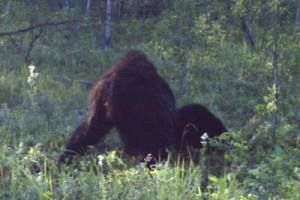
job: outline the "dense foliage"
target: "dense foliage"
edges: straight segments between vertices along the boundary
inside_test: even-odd
[[[0,4],[0,171],[0,199],[197,199],[201,198],[220,199],[300,199],[300,12],[300,6],[297,0],[248,1],[244,0],[226,1],[210,0],[118,0],[112,1],[111,22],[107,22],[107,1],[55,0],[2,0]],[[201,177],[205,168],[202,162],[198,164],[169,162],[158,165],[154,171],[150,172],[131,158],[123,158],[118,151],[121,145],[116,134],[106,138],[105,143],[100,145],[101,156],[97,158],[98,153],[78,160],[75,166],[57,168],[55,161],[69,135],[77,123],[84,118],[86,110],[86,99],[90,85],[125,52],[131,49],[137,49],[145,52],[157,67],[160,73],[171,86],[176,96],[178,106],[192,102],[198,102],[206,106],[225,122],[230,131],[221,138],[229,148],[226,158],[226,164],[223,174],[216,176],[213,170],[209,175],[210,182],[207,189],[201,189]],[[104,48],[104,39],[107,27],[111,27],[108,48]],[[117,151],[108,151],[103,154],[103,149],[116,149]]]

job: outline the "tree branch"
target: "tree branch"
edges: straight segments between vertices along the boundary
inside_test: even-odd
[[[255,43],[253,35],[251,29],[251,27],[248,20],[247,21],[247,16],[246,16],[242,18],[242,30],[244,31],[246,38],[247,41],[250,45],[252,49],[255,47]]]
[[[38,34],[34,35],[34,36],[30,42],[30,44],[25,57],[25,61],[28,62],[30,54],[33,48],[34,44],[38,39],[41,35],[43,31],[43,28],[41,27]]]
[[[30,26],[26,28],[15,30],[17,31],[4,32],[0,33],[0,36],[8,36],[12,35],[19,34],[31,31],[35,29],[42,28],[46,26],[56,26],[70,23],[79,22],[79,20],[74,20],[58,21],[58,22],[53,20],[49,20],[46,22],[37,24]]]
[[[273,144],[275,144],[277,131],[278,131],[279,121],[278,113],[279,89],[279,78],[278,59],[278,45],[279,35],[278,31],[280,27],[279,24],[278,16],[279,10],[279,6],[277,3],[277,8],[275,13],[274,14],[274,21],[272,26],[273,30],[273,43],[272,58],[273,76],[274,80],[273,83],[275,87],[274,96],[275,109],[272,114],[272,136]]]

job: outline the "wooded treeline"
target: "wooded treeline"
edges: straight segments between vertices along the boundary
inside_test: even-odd
[[[259,46],[263,46],[268,42],[266,37],[274,29],[280,29],[289,26],[296,36],[300,18],[300,4],[297,0],[291,1],[246,1],[242,0],[236,1],[221,1],[217,0],[209,1],[195,1],[191,0],[182,2],[178,1],[165,0],[161,1],[157,0],[101,0],[97,1],[89,0],[58,0],[48,1],[44,0],[38,1],[32,0],[20,1],[8,0],[1,3],[2,13],[1,21],[9,26],[2,27],[0,36],[11,36],[15,34],[27,32],[31,32],[31,40],[35,39],[40,31],[51,25],[59,25],[69,23],[67,26],[49,32],[65,31],[65,37],[77,37],[80,31],[85,31],[95,34],[96,43],[99,47],[107,45],[111,40],[116,44],[122,37],[120,25],[125,21],[131,20],[134,24],[134,20],[140,20],[146,22],[150,20],[154,23],[160,21],[163,17],[173,13],[179,13],[173,16],[181,17],[182,23],[177,25],[179,29],[188,29],[193,27],[196,18],[200,16],[205,16],[210,25],[217,22],[238,40],[245,40],[253,49],[256,44],[256,38],[260,42]],[[108,32],[112,25],[112,39]],[[11,24],[12,20],[18,22],[15,25]],[[179,21],[174,18],[174,23]],[[37,33],[32,32],[37,29]],[[141,30],[139,32],[148,32]]]
[[[221,74],[213,76],[212,81],[224,79],[224,75],[233,84],[237,84],[244,88],[246,93],[252,91],[254,95],[269,93],[268,91],[258,92],[264,88],[274,86],[274,106],[277,107],[279,96],[289,95],[285,92],[285,80],[291,81],[286,87],[293,91],[296,72],[298,72],[299,54],[299,21],[300,3],[296,1],[246,1],[242,0],[232,1],[202,1],[190,0],[186,1],[156,0],[83,0],[36,0],[19,1],[15,0],[8,0],[0,2],[0,7],[2,11],[0,32],[1,46],[2,62],[9,65],[3,68],[31,64],[44,65],[46,60],[50,61],[51,65],[59,66],[60,70],[71,67],[77,71],[97,67],[102,50],[121,53],[129,49],[140,49],[155,56],[163,61],[170,58],[179,66],[174,72],[168,72],[168,77],[173,74],[173,80],[178,83],[178,95],[183,96],[187,89],[187,79],[189,73],[176,73],[185,71],[192,60],[193,55],[202,54],[203,58],[212,64],[217,61],[220,66],[228,56],[225,52],[229,52],[233,59],[241,64],[233,63],[240,69],[228,70]],[[246,68],[250,63],[257,59],[256,55],[263,55],[264,65],[269,65],[272,70],[265,70],[265,77],[257,75],[267,67],[258,67],[259,63],[253,63],[256,68]],[[276,132],[278,120],[275,119],[278,114],[273,115],[273,131]],[[247,55],[234,55],[239,53],[240,49],[248,51]],[[177,75],[181,74],[178,82],[174,79]],[[264,87],[256,81],[260,79],[263,83]],[[230,62],[224,65],[233,65]],[[283,93],[279,94],[280,87]]]

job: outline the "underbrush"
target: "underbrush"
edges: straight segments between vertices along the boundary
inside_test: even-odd
[[[130,158],[121,158],[116,151],[77,158],[72,165],[58,167],[55,161],[58,154],[57,147],[41,143],[26,146],[23,142],[16,145],[8,145],[6,140],[5,145],[1,144],[0,165],[0,198],[5,199],[208,199],[299,199],[299,169],[291,167],[297,158],[289,158],[281,154],[276,156],[270,154],[270,158],[253,166],[239,158],[239,155],[234,153],[231,155],[236,162],[237,158],[243,163],[239,165],[235,162],[225,168],[225,172],[219,176],[214,176],[214,172],[209,172],[209,183],[206,189],[201,188],[205,166],[200,163],[196,165],[188,162],[179,163],[168,160],[163,163],[156,164],[155,169],[150,171],[146,168],[144,163],[139,163]],[[286,166],[281,166],[282,160],[283,159]]]
[[[0,198],[5,199],[270,199],[300,199],[300,167],[299,134],[295,125],[289,121],[287,117],[283,116],[275,138],[271,135],[272,125],[269,119],[272,109],[268,95],[272,95],[271,91],[257,107],[255,113],[250,119],[244,116],[244,120],[248,125],[233,128],[218,140],[219,144],[225,144],[229,147],[225,157],[225,164],[222,171],[209,170],[207,187],[203,187],[203,177],[206,172],[206,167],[203,163],[204,155],[200,154],[200,162],[196,164],[188,161],[178,163],[175,159],[171,158],[163,163],[158,163],[152,171],[147,170],[144,164],[136,161],[119,153],[121,145],[116,134],[112,134],[100,145],[101,153],[97,152],[85,157],[78,157],[73,165],[57,167],[56,161],[59,154],[63,149],[65,142],[76,125],[80,121],[85,117],[85,104],[89,86],[78,79],[63,79],[45,69],[31,67],[9,72],[4,70],[1,76],[0,95],[1,104],[0,115]],[[225,107],[230,108],[230,104],[221,101],[220,96],[214,96],[214,90],[204,96],[216,102],[213,109]],[[179,102],[185,102],[185,99],[199,99],[194,90],[184,91],[186,96],[179,98]],[[187,71],[191,79],[186,82],[193,89],[192,83],[199,84],[205,88],[206,82],[198,80],[194,83],[193,71]],[[242,119],[226,118],[225,122],[233,127],[240,124]],[[174,87],[175,95],[180,96],[182,87],[177,86],[177,80],[169,77]],[[240,108],[247,110],[256,101],[252,101]],[[231,109],[224,111],[222,116],[230,115]],[[161,74],[167,74],[164,69],[160,68]],[[104,65],[109,67],[110,61]],[[245,112],[241,110],[234,113]]]
[[[209,171],[209,185],[203,189],[203,176],[206,168],[203,163],[204,155],[200,155],[200,162],[196,164],[188,161],[178,163],[175,158],[156,164],[155,169],[149,172],[144,163],[140,163],[129,157],[124,156],[117,151],[103,151],[99,153],[94,153],[88,156],[76,158],[72,165],[58,167],[56,161],[72,128],[73,122],[79,120],[76,114],[64,118],[62,110],[69,108],[60,107],[57,103],[56,114],[47,119],[40,107],[27,107],[19,106],[12,108],[2,104],[0,115],[1,119],[0,138],[1,136],[0,153],[0,198],[5,199],[179,199],[300,199],[299,192],[300,188],[299,151],[298,146],[288,146],[284,140],[272,148],[265,148],[259,145],[254,148],[249,145],[244,133],[240,131],[224,134],[220,140],[228,144],[231,148],[226,155],[226,164],[222,173],[214,171]],[[105,142],[112,146],[111,149],[120,149],[115,138],[107,138]],[[35,100],[36,105],[40,104],[39,100]],[[69,122],[70,126],[63,126]],[[112,137],[117,137],[114,133]]]

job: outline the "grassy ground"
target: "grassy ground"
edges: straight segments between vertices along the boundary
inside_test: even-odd
[[[254,151],[249,150],[248,143],[242,131],[230,132],[230,139],[227,139],[235,149],[226,155],[227,164],[224,171],[215,176],[216,171],[210,171],[209,176],[209,185],[204,189],[202,179],[205,168],[202,162],[195,164],[187,162],[178,164],[175,160],[157,164],[156,169],[152,171],[147,170],[142,163],[138,163],[132,158],[121,156],[119,151],[111,150],[107,152],[95,153],[89,156],[78,158],[73,165],[59,168],[56,164],[56,160],[75,124],[83,118],[85,111],[83,107],[87,93],[85,86],[75,81],[71,82],[55,81],[53,75],[37,74],[26,69],[18,75],[8,72],[2,78],[2,90],[6,92],[7,103],[2,103],[0,111],[0,198],[5,200],[14,199],[141,199],[270,199],[300,199],[300,193],[299,148],[294,146],[288,147],[282,145],[270,150],[259,148]],[[114,149],[121,149],[115,133],[105,141]]]

